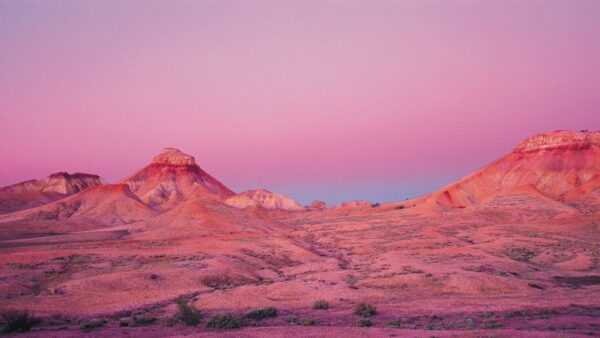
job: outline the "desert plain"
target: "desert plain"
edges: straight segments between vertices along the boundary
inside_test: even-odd
[[[113,184],[96,175],[59,173],[0,189],[0,307],[3,312],[26,313],[33,322],[28,331],[4,330],[6,335],[41,337],[114,336],[263,337],[267,336],[304,337],[431,337],[567,337],[600,336],[600,131],[553,131],[529,137],[501,158],[438,190],[413,199],[386,203],[358,200],[331,206],[318,200],[305,207],[283,195],[262,188],[237,194],[200,168],[194,157],[174,148],[165,148],[146,166]]]

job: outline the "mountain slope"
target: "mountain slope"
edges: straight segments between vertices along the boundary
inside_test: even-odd
[[[69,196],[91,187],[105,184],[105,181],[99,176],[90,174],[80,173],[70,174],[66,172],[60,172],[51,175],[41,180],[31,180],[0,188],[0,214],[4,214],[35,207],[49,203]]]
[[[0,223],[19,221],[57,221],[69,219],[74,220],[84,220],[103,225],[118,225],[144,219],[152,216],[156,213],[149,208],[132,193],[127,185],[121,184],[105,185],[93,187],[76,194],[54,202],[38,207],[0,216]]]
[[[600,171],[600,132],[592,132],[554,131],[533,136],[523,141],[509,153],[481,169],[467,176],[424,197],[422,201],[426,204],[450,207],[466,207],[479,204],[492,196],[514,190],[523,190],[532,189],[546,197],[562,203],[567,203],[581,199],[587,193],[591,193],[600,186],[600,180],[597,175]]]

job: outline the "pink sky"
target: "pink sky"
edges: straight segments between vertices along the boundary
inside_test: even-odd
[[[236,191],[258,187],[279,191],[308,204],[314,197],[335,203],[352,197],[379,201],[397,200],[427,192],[482,166],[506,152],[527,135],[554,129],[600,129],[600,1],[517,1],[313,2],[21,1],[0,1],[0,186],[65,170],[97,173],[112,182],[143,166],[165,146],[175,146],[195,156],[199,165]]]

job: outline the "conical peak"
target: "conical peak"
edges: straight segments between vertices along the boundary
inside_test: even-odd
[[[187,166],[191,166],[196,164],[193,156],[186,154],[175,148],[164,148],[162,152],[158,155],[153,158],[152,163],[155,164],[164,165]]]

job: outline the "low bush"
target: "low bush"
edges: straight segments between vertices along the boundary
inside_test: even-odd
[[[246,277],[242,276],[233,276],[226,274],[221,274],[219,275],[210,275],[206,276],[201,279],[202,284],[215,289],[224,289],[243,285],[248,284],[253,282],[252,280]]]
[[[305,326],[311,326],[315,325],[315,320],[311,318],[304,318],[299,321],[299,324]]]
[[[136,325],[148,325],[153,323],[156,322],[157,318],[153,316],[143,316],[137,317],[139,316],[134,316],[133,319]]]
[[[241,327],[241,322],[239,318],[234,315],[227,313],[222,314],[216,314],[212,316],[208,319],[206,323],[206,327],[212,329],[235,329]]]
[[[392,320],[391,320],[386,324],[390,327],[396,328],[400,328],[401,327],[402,321],[399,319],[394,319]]]
[[[285,319],[287,323],[291,324],[295,324],[296,322],[296,317],[294,315],[290,314],[288,315],[287,315]]]
[[[358,321],[358,326],[363,327],[368,327],[372,326],[372,321],[368,319],[363,318]]]
[[[187,325],[195,326],[200,323],[202,318],[202,314],[200,310],[196,308],[193,304],[191,305],[183,301],[178,301],[177,304],[178,308],[178,312],[176,318]]]
[[[80,329],[85,332],[88,332],[99,328],[104,326],[107,322],[107,320],[105,319],[99,319],[101,320],[95,319],[91,320],[81,324]]]
[[[12,310],[6,309],[4,310],[0,310],[0,318],[4,325],[2,328],[2,332],[24,332],[29,331],[32,327],[41,321],[25,310]]]
[[[359,303],[354,309],[354,314],[358,315],[362,317],[370,317],[376,314],[376,307],[370,304],[366,303]]]
[[[318,310],[325,310],[329,309],[329,305],[327,301],[323,300],[318,300],[313,303],[313,309]]]
[[[265,307],[263,308],[259,308],[252,310],[247,313],[246,312],[245,318],[253,320],[262,320],[266,318],[276,317],[277,315],[277,309],[274,307]]]

